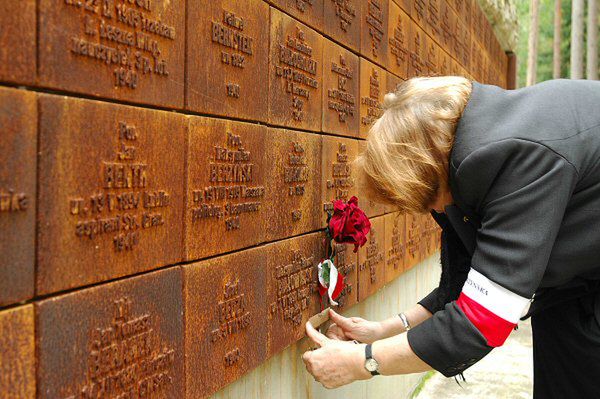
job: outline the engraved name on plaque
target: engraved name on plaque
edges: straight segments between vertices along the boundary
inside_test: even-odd
[[[323,122],[322,131],[353,137],[357,137],[359,122],[358,98],[359,94],[359,60],[357,56],[327,39],[324,44],[323,55]]]
[[[186,129],[184,118],[177,114],[85,100],[45,95],[40,97],[40,149],[38,255],[37,289],[39,293],[47,293],[106,280],[178,262],[182,259],[182,227],[184,142]]]
[[[388,16],[389,9],[388,2],[392,0],[363,0],[361,3],[361,42],[360,51],[361,55],[382,66],[386,66],[387,62],[388,30]]]
[[[34,293],[35,233],[36,187],[37,163],[37,99],[35,94],[19,90],[0,88],[0,159],[0,221],[0,291],[0,306],[18,302],[31,298]]]
[[[185,16],[185,0],[39,0],[39,34],[38,38],[40,83],[45,86],[97,96],[164,106],[183,107],[185,40],[184,24]]]
[[[184,286],[186,342],[186,391],[189,398],[206,398],[264,361],[267,357],[267,297],[266,260],[264,247],[259,247],[184,266]]]
[[[44,300],[36,304],[38,347],[38,398],[43,399],[116,398],[156,398],[183,397],[184,388],[183,363],[184,333],[183,329],[182,274],[178,267],[92,288]]]
[[[267,80],[269,25],[269,6],[261,0],[238,1],[234,0],[219,0],[207,2],[189,2],[187,19],[188,39],[186,94],[186,108],[195,111],[245,119],[266,121],[268,85]]]
[[[405,250],[406,243],[405,240],[405,215],[398,212],[385,215],[385,256],[386,268],[385,273],[386,283],[389,283],[402,274],[404,270]]]
[[[200,117],[191,117],[189,130],[186,219],[186,259],[193,260],[261,243],[264,239],[266,212],[271,211],[264,206],[266,190],[264,178],[265,143],[266,127],[253,124]]]
[[[360,43],[360,14],[361,0],[324,0],[324,31],[328,36],[349,47],[355,51],[359,51]]]
[[[266,242],[320,229],[321,215],[320,209],[321,195],[320,175],[321,167],[321,136],[312,133],[300,132],[283,129],[269,128],[265,144],[271,166],[266,170],[266,197],[268,204],[265,238]]]
[[[267,260],[267,295],[268,317],[268,352],[269,356],[276,353],[305,335],[305,324],[311,316],[319,312],[320,308],[320,300],[317,284],[317,264],[321,261],[325,248],[323,247],[324,233],[313,233],[308,235],[277,242],[266,246]]]
[[[322,80],[322,47],[323,37],[312,29],[284,14],[276,9],[271,8],[271,19],[269,67],[269,122],[278,125],[317,131],[321,130]]]
[[[359,302],[365,300],[367,297],[372,295],[385,285],[385,237],[384,216],[371,218],[371,229],[367,237],[368,239],[367,243],[358,250],[358,298]]]
[[[386,71],[361,57],[360,65],[360,137],[366,138],[369,130],[372,125],[382,114],[382,104],[386,88]]]
[[[394,2],[390,1],[389,5],[390,9],[389,13],[388,56],[388,67],[390,71],[406,80],[409,60],[409,35],[410,17]]]

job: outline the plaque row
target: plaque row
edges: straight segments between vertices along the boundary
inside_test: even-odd
[[[359,97],[367,96],[359,89],[359,63],[359,56],[402,78],[435,74],[461,74],[483,82],[505,86],[506,58],[476,0],[421,0],[407,1],[383,0],[240,0],[190,1],[186,13],[185,0],[151,0],[129,1],[107,0],[40,0],[36,10],[36,0],[24,0],[0,5],[0,42],[6,51],[0,51],[0,81],[21,83],[97,97],[254,121],[314,131],[333,132],[355,136],[359,129]]]
[[[0,157],[6,160],[0,169],[0,251],[0,306],[43,295],[122,277],[185,261],[191,261],[321,229],[335,199],[347,199],[358,194],[351,165],[365,142],[355,139],[297,131],[223,119],[217,119],[0,87],[0,123],[4,128],[4,138],[0,143]],[[361,198],[360,206],[371,216],[381,215],[394,209]]]
[[[324,232],[317,232],[182,266],[177,266],[36,301],[31,304],[0,311],[0,392],[14,398],[36,398],[133,397],[205,398],[304,336],[304,323],[321,308],[316,282],[316,266],[324,254]],[[392,213],[372,219],[373,228],[367,244],[355,254],[350,246],[337,245],[336,263],[348,279],[340,301],[341,311],[367,298],[412,265],[433,253],[440,232],[423,222],[424,215],[411,216]]]

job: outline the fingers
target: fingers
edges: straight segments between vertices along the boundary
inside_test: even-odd
[[[336,324],[343,329],[347,329],[350,328],[351,324],[350,320],[340,315],[330,308],[329,311],[331,320]]]
[[[316,344],[321,347],[322,346],[328,341],[328,338],[324,335],[319,332],[315,329],[314,328],[310,322],[306,322],[306,332],[308,337]]]
[[[329,327],[325,335],[329,338],[331,339],[344,341],[348,340],[343,330],[338,326],[334,323],[329,326]]]

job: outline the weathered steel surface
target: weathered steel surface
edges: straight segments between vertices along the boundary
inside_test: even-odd
[[[334,263],[338,270],[338,272],[345,276],[344,280],[345,284],[340,296],[336,301],[341,309],[346,310],[358,302],[358,254],[353,252],[353,245],[343,244],[334,244],[336,253]]]
[[[266,246],[267,265],[268,355],[273,355],[305,335],[305,324],[311,316],[320,311],[320,297],[318,291],[317,265],[325,255],[325,234],[320,232],[277,242]]]
[[[398,86],[398,85],[402,84],[405,80],[401,78],[400,78],[393,74],[388,72],[387,74],[386,81],[386,93],[393,92],[395,92]]]
[[[324,33],[335,40],[349,47],[355,51],[359,51],[360,43],[360,26],[361,22],[360,15],[361,0],[324,0]],[[324,58],[326,61],[328,58]]]
[[[385,224],[385,279],[387,284],[403,273],[406,254],[406,240],[405,236],[406,232],[405,219],[405,215],[395,211],[394,213],[386,214],[384,218]]]
[[[36,363],[35,354],[34,315],[33,304],[0,311],[0,395],[4,399],[35,399],[36,385],[35,367]]]
[[[265,206],[265,167],[266,153],[265,149],[266,127],[254,124],[200,117],[190,117],[187,165],[187,197],[185,221],[186,251],[186,260],[193,260],[261,243],[264,241],[265,221],[268,213],[274,211]]]
[[[266,260],[264,246],[188,265],[183,267],[184,273],[185,324],[186,334],[185,346],[186,358],[186,394],[188,398],[205,398],[261,363],[267,358],[267,285]]]
[[[269,29],[269,6],[261,0],[238,1],[234,0],[220,0],[207,2],[189,1],[187,22],[188,36],[186,91],[186,108],[195,111],[252,120],[267,121],[267,106],[268,84],[267,80]]]
[[[183,107],[185,40],[185,0],[143,0],[131,1],[109,0],[66,0],[58,2],[54,0],[39,0],[38,44],[39,54],[39,82],[45,86],[97,96],[164,106]]]
[[[395,3],[390,1],[389,5],[389,9],[388,46],[388,65],[389,71],[394,73],[402,78],[406,79],[409,60],[409,35],[410,17]]]
[[[411,8],[412,0],[393,0],[396,4],[400,6],[406,13],[410,14],[411,10]]]
[[[40,133],[37,271],[36,284],[38,294],[45,294],[149,270],[157,267],[175,263],[182,259],[182,232],[183,208],[185,118],[177,114],[85,100],[47,95],[39,95]]]
[[[361,55],[383,67],[387,66],[388,29],[389,9],[388,0],[363,0],[361,3],[361,21],[360,25],[361,33],[361,42],[360,51]]]
[[[291,15],[296,19],[317,30],[323,31],[323,16],[324,2],[329,0],[266,0],[271,4],[283,10]]]
[[[323,37],[315,31],[274,8],[271,8],[270,50],[269,57],[269,122],[276,125],[320,131],[322,123],[322,57]]]
[[[386,78],[387,74],[385,70],[361,57],[360,62],[360,124],[359,137],[366,138],[369,130],[372,125],[382,114],[382,106],[386,88]]]
[[[384,216],[370,218],[371,226],[367,243],[358,250],[358,300],[362,301],[375,293],[384,286],[385,282],[386,261],[385,256],[385,227]]]
[[[428,0],[413,0],[412,3],[410,13],[411,18],[423,29],[427,28],[426,27],[426,23],[428,4]]]
[[[332,42],[325,39],[323,50],[323,118],[322,131],[353,137],[358,136],[359,122],[359,58],[351,52]]]
[[[47,299],[36,304],[36,327],[38,362],[38,398],[182,398],[184,393],[184,338],[182,288],[182,274],[180,268],[164,270]]]
[[[437,41],[439,43],[441,43],[442,39],[441,21],[442,3],[446,3],[446,0],[427,0],[426,26],[426,30],[430,37]]]
[[[425,35],[426,41],[426,61],[425,61],[427,68],[427,74],[430,76],[434,76],[439,75],[439,52],[441,51],[437,43],[431,38]]]
[[[36,68],[36,0],[21,0],[17,1],[0,1],[0,80],[21,83],[31,83],[35,80]]]
[[[456,23],[457,15],[455,12],[446,1],[441,1],[441,19],[440,23],[441,27],[441,39],[440,43],[443,49],[447,52],[452,53],[456,34],[455,30],[456,28]]]
[[[268,204],[263,215],[267,218],[265,232],[267,242],[320,229],[322,215],[320,210],[321,198],[320,174],[321,170],[321,137],[315,134],[274,128],[268,128],[265,143],[265,151],[268,155],[267,161],[269,166],[265,172],[265,178],[266,196]]]
[[[22,90],[0,88],[0,163],[0,306],[32,298],[34,291],[35,231],[36,187],[37,161],[37,110],[36,95]]]
[[[452,62],[451,56],[442,49],[440,49],[439,54],[440,60],[439,58],[439,63],[440,75],[445,76],[452,75]]]
[[[410,57],[408,69],[408,78],[419,76],[424,76],[426,73],[426,37],[425,31],[420,28],[417,24],[411,21],[409,33],[409,55]]]
[[[405,214],[406,222],[405,221],[406,230],[406,235],[405,233],[406,245],[405,268],[407,270],[413,267],[423,260],[425,256],[423,249],[423,215],[419,214]]]
[[[351,163],[356,157],[358,153],[358,141],[354,139],[341,138],[330,136],[322,136],[322,159],[321,186],[323,217],[322,221],[324,227],[327,216],[327,212],[333,212],[333,201],[339,199],[346,201],[352,196],[357,194],[355,180],[352,174],[352,168]]]

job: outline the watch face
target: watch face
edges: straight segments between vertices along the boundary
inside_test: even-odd
[[[371,359],[367,359],[365,363],[365,367],[368,371],[372,372],[373,371],[377,371],[378,367],[378,364],[376,360],[372,358]]]

